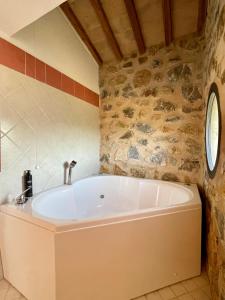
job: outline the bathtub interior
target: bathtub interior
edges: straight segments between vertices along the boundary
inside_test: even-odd
[[[96,176],[77,181],[71,186],[64,186],[41,194],[34,198],[32,205],[33,210],[44,217],[61,220],[81,220],[91,218],[96,218],[103,217],[136,211],[163,208],[185,204],[193,198],[192,191],[180,185],[166,182],[151,180],[145,180],[119,176]]]

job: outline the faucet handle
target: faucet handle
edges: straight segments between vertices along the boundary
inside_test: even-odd
[[[74,166],[78,163],[76,161],[72,160],[69,165],[70,168],[76,167]]]
[[[16,204],[24,204],[26,201],[25,193],[31,189],[31,187],[29,187],[29,188],[25,190],[19,195],[15,198]]]
[[[72,169],[76,166],[77,162],[73,160],[72,160],[70,164],[69,165],[69,171],[67,184],[70,185],[72,184],[72,179],[71,181],[72,173]]]

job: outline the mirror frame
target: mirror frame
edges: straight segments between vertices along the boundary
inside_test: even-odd
[[[220,100],[218,88],[215,82],[211,84],[208,96],[207,106],[206,110],[205,129],[205,155],[207,167],[207,170],[210,178],[214,178],[215,175],[217,170],[220,154],[221,135],[222,128],[221,121],[221,115]],[[210,169],[208,160],[207,151],[207,138],[206,140],[207,134],[207,115],[209,107],[209,103],[212,92],[213,93],[216,95],[217,106],[218,108],[218,127],[219,131],[218,140],[218,144],[216,158],[215,164],[212,171],[211,169]]]

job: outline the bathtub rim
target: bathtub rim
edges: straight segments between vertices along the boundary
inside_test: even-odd
[[[52,190],[55,190],[65,188],[65,185],[58,186],[36,194],[32,199],[28,200],[25,204],[21,205],[11,204],[2,204],[0,207],[0,212],[5,214],[10,215],[36,225],[44,228],[50,231],[56,232],[60,232],[72,230],[78,230],[88,228],[101,226],[105,226],[109,224],[120,223],[153,217],[162,215],[178,213],[182,211],[187,211],[192,210],[201,209],[201,201],[198,189],[196,184],[186,184],[177,182],[173,182],[158,180],[141,178],[137,178],[125,176],[127,178],[147,181],[158,182],[165,184],[179,186],[189,192],[193,192],[193,199],[181,204],[163,208],[135,210],[128,212],[115,215],[109,215],[105,217],[97,218],[92,218],[80,220],[59,220],[52,218],[45,217],[37,213],[32,210],[32,201],[37,198],[42,194],[46,193]],[[110,176],[125,177],[124,176],[112,175],[104,175],[99,175],[86,177],[73,182],[73,185],[83,180],[88,179],[104,176]],[[72,186],[68,186],[68,188],[72,188]]]

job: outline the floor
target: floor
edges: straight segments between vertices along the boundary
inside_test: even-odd
[[[207,300],[211,299],[208,279],[206,273],[202,273],[201,276],[190,279],[174,285],[167,287],[146,295],[138,298],[132,300],[170,300],[174,299],[181,300]],[[4,279],[0,281],[0,300],[26,300],[26,298],[24,297],[13,287]]]
[[[134,300],[189,300],[211,300],[210,290],[208,278],[205,272],[199,276],[179,283],[170,286],[140,297],[133,299]]]
[[[20,293],[5,280],[4,279],[0,281],[0,300],[26,300]]]

